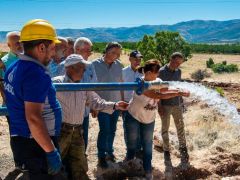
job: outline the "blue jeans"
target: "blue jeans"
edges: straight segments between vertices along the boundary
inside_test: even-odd
[[[110,114],[99,112],[98,116],[99,126],[98,141],[97,139],[98,156],[99,158],[103,158],[107,156],[105,155],[109,155],[112,156],[113,154],[113,145],[116,129],[117,122],[119,117],[119,111],[114,111],[114,113],[110,115]]]
[[[127,145],[127,139],[126,126],[127,122],[126,121],[126,116],[128,112],[126,111],[122,111],[123,126],[124,132],[124,139],[126,147]],[[142,143],[141,139],[142,139],[141,135],[139,133],[138,143],[137,144],[137,148],[136,152],[140,152],[142,148]]]
[[[83,137],[85,145],[85,153],[87,148],[88,142],[88,136],[89,122],[89,115],[86,117],[84,117],[83,124]]]
[[[129,160],[134,158],[137,148],[139,136],[140,133],[142,140],[141,138],[143,150],[143,167],[146,173],[147,172],[151,172],[152,170],[152,163],[151,165],[152,155],[153,133],[154,129],[155,121],[151,123],[147,124],[140,123],[139,121],[138,121],[127,112],[125,117],[126,119],[126,127],[127,147],[127,159]]]

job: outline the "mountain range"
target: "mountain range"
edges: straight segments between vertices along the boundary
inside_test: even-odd
[[[73,29],[57,29],[57,34],[60,36],[78,38],[76,37],[84,36],[90,38],[94,42],[103,42],[118,41],[120,42],[125,41],[132,42],[139,41],[145,34],[152,35],[159,31],[176,31],[180,33],[188,42],[193,43],[231,43],[240,42],[240,19],[236,19],[232,20],[223,21],[207,20],[194,20],[183,22],[171,25],[144,25],[136,27],[130,27],[108,28],[95,28]],[[7,31],[0,31],[0,42],[4,42]]]

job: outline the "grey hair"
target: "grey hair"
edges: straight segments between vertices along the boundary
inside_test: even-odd
[[[81,37],[77,39],[76,40],[74,44],[74,50],[75,52],[78,47],[82,47],[86,44],[88,44],[92,46],[93,45],[90,39],[89,39],[85,37]]]
[[[67,44],[68,42],[67,38],[59,36],[57,37],[59,41],[65,41]]]
[[[6,35],[6,39],[8,43],[10,39],[10,38],[15,36],[20,37],[20,32],[18,31],[10,31],[12,32],[8,32]]]

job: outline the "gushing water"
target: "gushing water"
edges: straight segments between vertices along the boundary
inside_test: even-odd
[[[207,88],[204,86],[196,83],[180,82],[175,81],[171,81],[170,83],[169,81],[169,87],[170,89],[177,88],[190,91],[191,95],[191,96],[193,99],[197,99],[205,102],[210,106],[217,110],[219,113],[227,117],[231,121],[235,123],[240,124],[240,116],[236,108],[233,104],[229,103],[228,100],[220,96],[219,93],[212,89]]]

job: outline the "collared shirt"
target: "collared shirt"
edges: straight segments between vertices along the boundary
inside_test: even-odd
[[[103,57],[100,58],[95,60],[92,63],[94,66],[96,73],[98,82],[122,82],[122,67],[123,67],[119,60],[115,60],[111,65],[106,64],[104,61]],[[102,98],[109,101],[116,101],[114,102],[121,100],[121,92],[119,91],[97,91],[97,92],[100,96]]]
[[[166,65],[161,68],[160,67],[159,73],[159,77],[164,81],[180,81],[181,79],[181,70],[179,69],[177,69],[173,71],[167,66],[169,65]],[[168,99],[162,99],[161,102],[162,105],[172,105],[172,106],[176,105],[180,105],[182,102],[182,97],[178,96],[179,97],[176,97]]]
[[[65,73],[64,62],[66,61],[62,61],[62,62],[58,64],[53,60],[49,63],[48,68],[50,73],[50,77],[52,78],[58,76],[64,75]]]
[[[85,71],[83,75],[83,80],[82,78],[81,83],[96,83],[97,81],[97,77],[94,67],[94,66],[92,63],[87,66]],[[85,105],[85,110],[84,117],[87,117],[89,115],[90,111],[90,109],[88,105],[86,107]]]
[[[142,74],[137,71],[132,71],[134,70],[130,67],[132,66],[128,66],[122,69],[123,82],[132,82],[136,81],[136,79],[141,77],[144,75]],[[133,95],[133,92],[135,91],[124,91],[124,101],[129,102]]]
[[[10,65],[17,61],[19,59],[17,55],[10,51],[10,52],[6,54],[6,55],[1,58],[5,66],[5,72],[10,66]],[[0,72],[0,76],[3,77],[4,77],[4,72],[1,68]]]
[[[48,132],[50,136],[58,136],[60,132],[62,117],[61,111],[61,107],[59,103],[56,98],[56,91],[51,81],[47,68],[38,61],[28,56],[24,55],[19,55],[19,60],[15,63],[6,71],[4,79],[4,87],[6,98],[6,106],[7,106],[10,118],[10,132],[11,136],[22,136],[27,138],[32,137],[26,118],[25,113],[25,107],[24,102],[29,102],[40,103],[44,104],[42,115],[44,121],[46,125]]]
[[[88,106],[93,109],[100,110],[109,114],[111,114],[115,111],[113,110],[114,102],[107,102],[103,99],[102,99],[93,91],[73,91],[69,92],[57,92],[57,97],[60,102],[62,106],[63,112],[63,122],[74,125],[81,125],[83,122],[85,107],[86,103],[90,105]],[[66,75],[62,76],[59,76],[52,79],[54,83],[73,83],[71,79]]]

